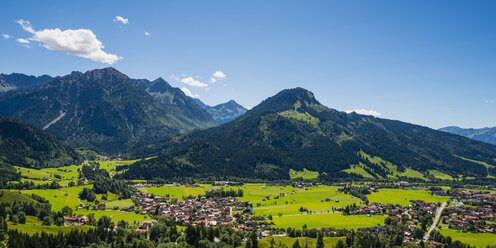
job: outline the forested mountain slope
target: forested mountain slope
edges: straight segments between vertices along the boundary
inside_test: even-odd
[[[483,177],[495,172],[496,146],[420,126],[402,122],[361,115],[354,113],[349,114],[328,108],[320,104],[309,91],[301,88],[280,91],[277,95],[269,98],[236,120],[221,126],[205,130],[201,130],[162,142],[159,146],[153,147],[156,151],[161,151],[162,155],[154,159],[139,162],[131,166],[124,176],[128,178],[165,178],[191,176],[203,177],[212,176],[222,176],[273,179],[282,179],[289,178],[289,169],[300,170],[306,169],[325,173],[329,176],[343,176],[342,171],[355,164],[367,164],[374,174],[384,178],[393,173],[390,165],[369,163],[361,154],[379,157],[393,165],[395,170],[400,171],[410,168],[418,171],[437,170],[455,176],[461,175]],[[489,166],[474,162],[466,159],[486,162]]]

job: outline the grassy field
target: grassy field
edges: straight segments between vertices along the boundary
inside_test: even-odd
[[[65,206],[73,208],[78,207],[81,202],[78,198],[78,193],[84,189],[82,188],[91,188],[91,185],[85,185],[83,186],[77,186],[58,189],[52,189],[44,190],[40,189],[30,190],[22,190],[21,192],[24,194],[35,194],[45,198],[50,202],[52,206],[52,210],[57,211],[61,210]]]
[[[84,215],[88,216],[91,213],[95,215],[95,219],[98,219],[104,216],[110,217],[115,224],[119,221],[123,220],[128,222],[131,224],[135,223],[138,224],[145,220],[150,220],[151,218],[149,216],[145,215],[136,214],[132,212],[126,212],[110,210],[96,211],[98,210],[87,210],[77,209],[79,210],[75,211],[76,215]]]
[[[289,174],[291,179],[295,179],[299,178],[306,179],[314,179],[318,177],[319,176],[319,172],[315,171],[310,171],[305,168],[304,167],[303,171],[296,171],[292,169],[290,169]]]
[[[453,177],[447,174],[445,174],[439,171],[435,170],[428,170],[429,173],[433,175],[437,178],[443,180],[453,180]]]
[[[300,247],[305,247],[305,243],[308,247],[316,247],[317,242],[317,238],[301,237],[296,238],[284,237],[280,237],[274,236],[276,237],[268,237],[258,240],[258,244],[260,248],[267,248],[271,247],[271,241],[274,240],[275,245],[273,246],[281,246],[281,244],[287,245],[285,246],[287,247],[292,247],[296,240],[298,240]],[[345,237],[324,237],[324,246],[327,247],[335,247],[340,239],[344,239],[342,240],[345,241]]]
[[[93,227],[88,226],[72,227],[74,226],[69,227],[59,226],[54,225],[48,226],[43,226],[41,221],[39,220],[35,217],[31,216],[27,216],[27,219],[25,224],[15,224],[9,221],[8,222],[8,228],[11,229],[17,229],[18,231],[32,235],[33,234],[44,232],[48,234],[56,234],[59,232],[69,232],[74,229],[77,229],[85,231],[86,231]]]
[[[14,201],[21,202],[34,202],[36,201],[27,196],[16,192],[5,190],[0,190],[0,203],[13,203]]]
[[[401,176],[413,178],[418,178],[425,179],[424,175],[421,173],[415,170],[411,169],[407,169],[402,173],[400,174]]]
[[[162,186],[164,187],[155,187],[139,188],[139,190],[153,194],[159,196],[164,196],[169,195],[170,198],[176,198],[180,200],[184,197],[189,195],[196,196],[202,194],[204,194],[207,189],[211,189],[215,187],[206,185],[203,187],[199,187],[189,188],[184,186],[172,187]]]
[[[254,204],[254,215],[271,215],[275,216],[280,214],[285,215],[290,215],[299,214],[300,207],[304,207],[313,212],[326,212],[336,207],[342,207],[354,204],[361,205],[360,199],[354,197],[340,192],[338,192],[338,187],[325,186],[306,188],[309,190],[297,189],[289,186],[282,189],[275,187],[268,187],[261,190],[259,185],[249,185],[244,189],[245,195],[239,200],[250,201]],[[265,199],[266,196],[270,196],[270,200]],[[279,199],[274,199],[275,196],[279,196]],[[284,192],[284,196],[279,195]]]
[[[447,201],[450,197],[438,196],[432,196],[429,191],[420,190],[390,189],[379,189],[379,192],[375,192],[367,196],[370,203],[375,202],[379,203],[392,204],[399,204],[403,206],[410,205],[410,200],[424,200],[428,202],[434,202],[434,203]]]
[[[496,245],[496,234],[488,233],[464,233],[458,230],[450,229],[443,229],[439,232],[445,236],[450,236],[454,240],[458,240],[464,243],[469,244],[473,246],[480,247],[487,247],[488,245],[492,246]]]
[[[310,228],[333,227],[339,229],[345,228],[350,229],[354,229],[367,227],[371,227],[384,224],[384,217],[379,215],[373,215],[369,217],[362,215],[349,215],[347,216],[340,213],[325,213],[327,214],[298,215],[292,216],[274,217],[273,221],[276,225],[274,226],[281,228],[293,227],[294,228],[301,229],[305,223],[309,229]]]
[[[365,170],[363,167],[364,166],[361,162],[359,165],[350,165],[350,169],[342,170],[347,173],[352,173],[360,175],[364,176],[362,177],[373,179],[374,177],[366,171]]]

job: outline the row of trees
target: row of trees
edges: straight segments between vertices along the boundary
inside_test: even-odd
[[[232,189],[226,190],[223,189],[225,188],[221,188],[219,189],[215,189],[208,191],[205,192],[205,196],[208,198],[215,197],[243,197],[244,193],[242,189],[238,189],[237,191]]]

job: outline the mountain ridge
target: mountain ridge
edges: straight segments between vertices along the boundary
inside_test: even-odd
[[[155,177],[170,178],[187,176],[210,177],[244,177],[264,179],[288,179],[290,168],[299,171],[306,169],[318,172],[329,177],[340,178],[346,177],[345,171],[355,164],[368,164],[370,170],[379,178],[384,178],[392,173],[390,168],[368,162],[359,154],[363,153],[381,158],[396,167],[399,172],[409,168],[420,171],[437,170],[448,174],[481,177],[486,177],[487,173],[496,174],[494,159],[496,155],[496,147],[466,138],[407,123],[351,113],[340,112],[321,105],[311,92],[301,88],[295,88],[282,91],[268,98],[248,112],[235,120],[226,124],[205,130],[199,130],[162,143],[155,151],[162,153],[157,158],[139,162],[131,166],[123,177],[151,179]],[[492,168],[487,168],[479,163],[472,162],[466,159],[477,160],[491,164]]]
[[[247,109],[232,99],[224,103],[218,104],[214,106],[210,106],[204,103],[198,98],[192,98],[197,104],[208,112],[217,123],[221,125],[229,122],[237,118],[247,112]]]
[[[91,70],[84,73],[75,72],[63,77],[57,78],[38,88],[0,96],[0,115],[17,118],[41,128],[46,127],[47,131],[53,134],[65,143],[77,147],[87,148],[106,153],[116,153],[127,147],[137,143],[172,136],[198,128],[205,128],[195,123],[187,121],[178,116],[157,101],[136,82],[114,68],[107,68]]]
[[[474,128],[463,128],[456,126],[450,126],[442,128],[438,129],[438,130],[467,137],[476,140],[484,142],[491,144],[496,145],[496,127]]]

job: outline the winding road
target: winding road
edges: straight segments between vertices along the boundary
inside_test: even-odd
[[[425,243],[429,238],[431,233],[436,227],[439,220],[441,216],[441,214],[444,209],[447,205],[447,202],[444,202],[440,205],[442,206],[438,208],[436,212],[435,218],[431,226],[428,231],[424,236],[423,239]]]

